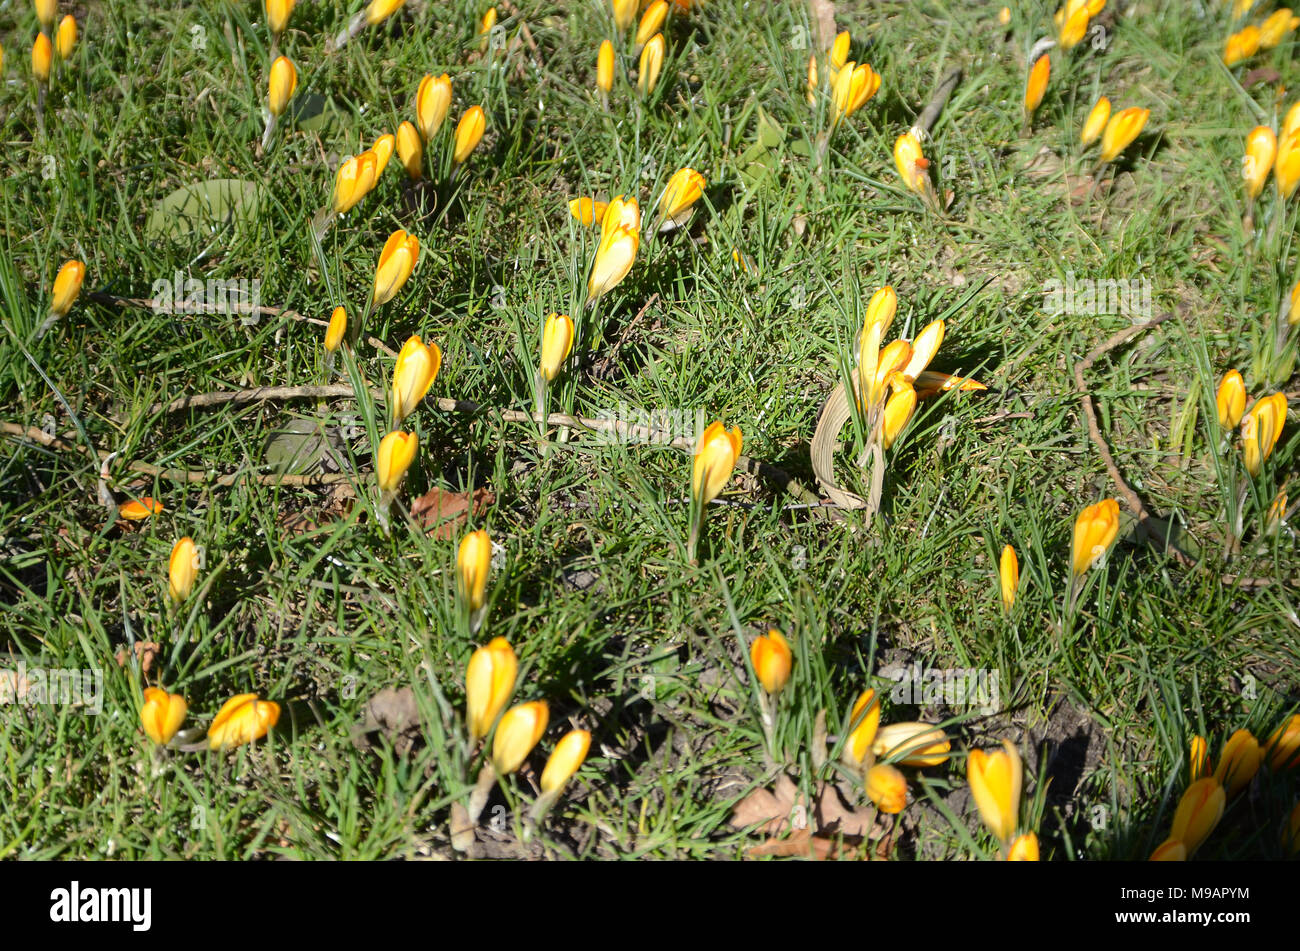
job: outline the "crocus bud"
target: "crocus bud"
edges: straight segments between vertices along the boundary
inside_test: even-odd
[[[653,36],[661,31],[668,12],[668,3],[664,0],[654,0],[645,10],[639,22],[635,37],[635,45],[639,46],[645,43]]]
[[[714,421],[702,434],[697,445],[693,463],[692,490],[701,508],[716,498],[731,476],[741,452],[743,442],[741,430],[738,426],[727,432],[720,421]]]
[[[1018,560],[1012,544],[1005,545],[1000,558],[1000,586],[1002,599],[1005,611],[1010,613],[1017,595],[1020,574]]]
[[[265,0],[265,9],[268,27],[271,33],[276,36],[282,33],[286,28],[294,7],[296,0]]]
[[[926,325],[911,344],[911,354],[909,359],[899,372],[907,379],[914,382],[930,363],[943,341],[946,327],[945,322],[940,318]]]
[[[614,21],[616,28],[620,31],[625,31],[631,24],[636,14],[638,7],[638,0],[611,0]]]
[[[877,93],[881,84],[881,77],[867,64],[857,64],[849,60],[837,73],[832,93],[832,127],[858,110]]]
[[[1189,747],[1189,783],[1204,778],[1213,774],[1208,753],[1208,742],[1205,737],[1197,735],[1192,738]]]
[[[612,91],[615,62],[615,56],[613,44],[607,39],[601,42],[598,52],[597,63],[596,82],[598,89],[606,94]]]
[[[549,719],[549,709],[546,701],[534,701],[513,707],[503,715],[496,731],[493,744],[492,759],[496,774],[500,777],[515,772],[542,737]]]
[[[662,66],[665,53],[665,41],[663,36],[661,32],[650,39],[642,49],[639,60],[638,90],[647,97],[652,94],[656,86]]]
[[[466,672],[466,697],[467,721],[471,742],[486,736],[513,692],[517,673],[517,661],[515,653],[505,638],[498,637],[472,653]]]
[[[873,404],[879,402],[883,397],[886,390],[895,380],[895,374],[900,374],[911,358],[913,351],[909,340],[899,339],[892,342],[879,352],[876,371],[870,385],[869,399]]]
[[[1294,714],[1282,723],[1270,736],[1266,744],[1264,753],[1270,769],[1275,772],[1290,770],[1300,766],[1300,714]]]
[[[423,147],[421,136],[413,123],[405,121],[398,127],[396,147],[399,160],[411,179],[418,180],[422,175]]]
[[[1101,162],[1111,162],[1132,143],[1144,127],[1149,117],[1150,110],[1136,107],[1129,107],[1112,116],[1107,125],[1102,138],[1101,155]]]
[[[1184,844],[1187,858],[1193,855],[1218,824],[1225,810],[1226,798],[1224,790],[1216,778],[1210,777],[1191,783],[1181,798],[1173,820],[1170,838]]]
[[[383,21],[403,6],[406,0],[372,0],[365,12],[365,17],[368,24],[373,25]]]
[[[548,760],[541,776],[540,785],[543,794],[558,793],[583,763],[589,750],[591,735],[587,730],[571,730],[559,741]]]
[[[274,117],[282,115],[296,88],[297,82],[297,74],[293,63],[285,56],[281,55],[273,63],[270,71],[268,101],[269,108]]]
[[[904,775],[895,766],[888,764],[875,764],[867,773],[865,779],[865,793],[883,814],[898,814],[905,808],[907,799],[907,784]]]
[[[1216,398],[1219,425],[1226,430],[1234,430],[1240,422],[1245,409],[1247,395],[1242,376],[1236,369],[1231,369],[1224,374],[1217,391]]]
[[[622,195],[617,195],[608,203],[601,219],[602,229],[602,236],[622,226],[639,232],[641,225],[641,215],[638,202],[635,198],[627,199]]]
[[[1044,54],[1033,65],[1030,71],[1024,94],[1024,109],[1027,116],[1031,117],[1041,103],[1049,80],[1051,67],[1050,55]]]
[[[597,249],[588,283],[588,300],[595,300],[615,287],[626,277],[634,262],[639,246],[639,229],[621,225],[616,225],[611,228],[604,228]],[[607,211],[606,220],[610,217]]]
[[[1081,135],[1081,143],[1084,147],[1088,146],[1100,136],[1105,128],[1109,119],[1111,111],[1111,103],[1107,97],[1102,96],[1093,107],[1086,120]]]
[[[177,733],[187,714],[187,702],[181,694],[170,694],[161,688],[149,687],[144,690],[144,703],[141,710],[141,721],[145,732],[151,741],[160,746],[166,746]]]
[[[1258,742],[1248,730],[1242,729],[1234,732],[1225,744],[1220,756],[1214,775],[1215,779],[1224,790],[1228,799],[1234,798],[1254,778],[1262,760],[1262,754]]]
[[[892,323],[896,313],[898,300],[896,292],[892,285],[887,285],[876,290],[869,301],[867,309],[865,324],[869,325],[878,323],[882,326],[882,330],[887,331]]]
[[[552,313],[546,319],[543,330],[539,370],[543,378],[549,382],[556,378],[564,361],[570,353],[574,337],[574,324],[570,317],[562,314]]]
[[[347,328],[347,314],[344,306],[337,306],[333,311],[326,331],[324,345],[326,351],[331,353],[337,350],[341,344]]]
[[[1269,457],[1280,437],[1286,415],[1287,401],[1283,393],[1274,393],[1255,402],[1241,421],[1241,433],[1245,466],[1252,477],[1259,475],[1263,464]]]
[[[570,201],[569,209],[573,217],[585,226],[590,226],[594,223],[602,223],[608,206],[606,202],[596,200],[590,197],[581,197]]]
[[[841,31],[834,39],[828,58],[829,65],[832,73],[837,73],[844,68],[848,60],[851,47],[851,37],[849,31]]]
[[[783,690],[790,678],[793,661],[792,651],[788,642],[778,629],[771,629],[766,636],[757,637],[751,645],[750,657],[758,680],[768,695],[776,696]]]
[[[852,709],[849,720],[850,731],[843,753],[843,759],[854,766],[861,767],[868,753],[872,748],[879,726],[881,714],[880,701],[874,689],[867,689],[859,695]]]
[[[484,135],[486,122],[485,114],[481,106],[475,105],[466,110],[459,121],[455,131],[453,161],[456,166],[464,162],[478,145]]]
[[[703,176],[691,168],[686,167],[677,171],[670,179],[661,197],[659,206],[663,221],[660,230],[669,230],[683,226],[692,214],[694,206],[702,195],[707,183]]]
[[[937,765],[947,760],[951,745],[943,730],[931,724],[919,722],[902,722],[885,726],[878,731],[872,745],[873,752],[879,757],[891,758],[900,757],[897,761],[902,765],[915,767]]]
[[[382,251],[376,268],[373,287],[372,306],[378,307],[392,299],[402,288],[410,276],[419,257],[419,242],[417,237],[399,229],[391,234]]]
[[[1039,861],[1039,843],[1036,834],[1031,831],[1018,836],[1011,844],[1007,856],[1007,861],[1025,861],[1034,862]]]
[[[452,95],[452,85],[449,76],[445,73],[436,78],[431,75],[424,76],[418,86],[416,97],[416,125],[426,142],[436,134],[449,112]]]
[[[1294,194],[1300,181],[1300,129],[1286,134],[1279,143],[1274,173],[1276,189],[1281,198],[1288,199]]]
[[[119,517],[129,521],[139,521],[160,513],[165,510],[163,504],[151,497],[146,496],[137,499],[133,499],[119,507],[118,512]]]
[[[818,85],[818,73],[817,56],[815,53],[809,56],[807,73],[806,100],[810,106],[814,105],[816,101],[816,92]]]
[[[1058,44],[1062,49],[1067,50],[1072,49],[1085,37],[1091,16],[1086,6],[1080,7],[1064,20],[1059,33]]]
[[[1073,574],[1080,577],[1100,561],[1117,536],[1119,527],[1119,513],[1117,501],[1111,497],[1082,510],[1076,520],[1073,536],[1071,562]]]
[[[490,39],[490,36],[498,21],[498,13],[496,7],[494,6],[488,9],[481,19],[478,30],[478,34],[484,38],[480,45],[480,51],[486,51]]]
[[[1253,56],[1258,51],[1261,40],[1261,32],[1259,28],[1253,25],[1248,25],[1240,31],[1229,36],[1225,44],[1223,59],[1226,66],[1231,67]]]
[[[1290,9],[1281,8],[1270,15],[1260,26],[1260,49],[1272,49],[1279,45],[1289,33],[1293,32],[1300,24],[1300,17],[1294,15]]]
[[[172,600],[178,603],[185,600],[191,593],[197,576],[198,566],[198,555],[196,545],[188,535],[180,539],[174,544],[169,560],[169,594]]]
[[[916,137],[910,131],[899,136],[895,143],[894,152],[896,167],[907,188],[920,195],[925,195],[929,184],[928,173],[929,161],[924,158],[921,146]]]
[[[396,136],[391,133],[386,133],[377,138],[370,150],[375,155],[376,171],[376,178],[380,177],[390,160],[396,145]]]
[[[57,15],[57,0],[34,0],[35,11],[43,33],[52,31]]]
[[[52,290],[50,309],[51,313],[61,316],[66,315],[78,297],[85,277],[85,265],[77,260],[69,260],[62,265],[56,275]]]
[[[415,457],[418,447],[418,439],[416,434],[394,431],[387,434],[381,441],[378,449],[376,466],[378,486],[383,493],[395,493]]]
[[[343,214],[355,206],[374,186],[376,179],[376,155],[368,150],[359,155],[349,159],[341,164],[336,175],[333,202],[334,211],[339,214]]]
[[[401,422],[414,411],[428,392],[440,369],[442,354],[436,343],[424,344],[419,335],[412,335],[404,344],[399,353],[394,367],[392,393],[392,409],[394,425]]]
[[[69,14],[64,16],[60,22],[56,33],[55,48],[60,58],[65,61],[70,59],[74,50],[78,35],[78,31],[76,21],[73,15]]]
[[[227,749],[251,742],[266,735],[269,729],[275,725],[280,715],[280,708],[277,703],[259,700],[254,692],[233,697],[221,707],[209,728],[208,735],[210,749],[216,750]]]
[[[1300,129],[1300,101],[1296,101],[1288,110],[1284,118],[1278,133],[1279,140]]]
[[[32,49],[32,71],[38,82],[45,83],[49,81],[52,57],[52,46],[48,36],[43,32],[38,34]]]
[[[1002,843],[1009,843],[1015,833],[1018,820],[1023,773],[1022,763],[1016,746],[1009,740],[1004,740],[1002,750],[991,753],[976,749],[968,755],[968,780],[972,794],[984,823]]]
[[[1273,165],[1277,152],[1277,139],[1272,129],[1266,126],[1257,126],[1247,136],[1245,153],[1242,164],[1242,172],[1249,198],[1253,200],[1260,194]]]
[[[915,411],[918,397],[912,384],[905,382],[891,395],[885,405],[881,434],[882,448],[889,449],[910,421]]]
[[[999,11],[997,19],[1000,25],[1005,26],[1009,25],[1011,20],[1011,12],[1009,8],[1005,6]]]
[[[487,531],[481,529],[469,533],[463,538],[459,546],[457,559],[459,592],[462,599],[472,612],[481,609],[485,601],[487,579],[491,562],[492,547]]]
[[[1183,842],[1173,837],[1162,842],[1152,853],[1149,860],[1153,862],[1164,861],[1182,862],[1187,860],[1187,849]]]

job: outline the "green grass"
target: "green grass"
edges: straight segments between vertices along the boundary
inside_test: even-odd
[[[298,91],[268,153],[257,154],[271,47],[259,1],[149,4],[110,0],[77,6],[81,45],[54,80],[40,138],[28,54],[37,26],[27,3],[0,9],[0,128],[9,165],[0,192],[0,420],[61,433],[74,452],[7,435],[0,449],[0,650],[29,667],[102,669],[102,715],[51,704],[0,708],[0,857],[375,858],[450,855],[450,811],[472,781],[461,747],[465,665],[476,644],[504,635],[521,658],[516,700],[547,699],[552,723],[529,767],[484,812],[480,848],[534,857],[736,858],[765,837],[729,826],[732,808],[750,789],[772,785],[747,657],[749,640],[775,625],[793,639],[797,662],[778,714],[777,745],[803,790],[832,774],[812,761],[818,710],[836,746],[854,697],[873,684],[885,695],[883,720],[947,723],[956,756],[950,765],[915,771],[891,857],[991,857],[997,851],[966,793],[964,751],[1013,739],[1027,762],[1025,826],[1038,828],[1045,858],[1145,858],[1164,837],[1186,779],[1187,740],[1250,728],[1261,741],[1298,706],[1295,535],[1262,536],[1263,514],[1296,465],[1296,427],[1288,425],[1246,505],[1242,551],[1224,562],[1230,472],[1243,477],[1238,449],[1221,447],[1213,394],[1223,371],[1238,366],[1252,395],[1296,389],[1290,370],[1269,381],[1259,349],[1300,270],[1292,243],[1297,211],[1266,186],[1252,236],[1242,230],[1241,148],[1252,125],[1278,123],[1300,83],[1295,36],[1230,72],[1219,61],[1228,15],[1217,6],[1159,0],[1129,17],[1108,5],[1104,50],[1053,51],[1052,79],[1029,136],[1020,134],[1027,51],[1051,26],[1052,6],[1020,3],[1004,29],[992,5],[839,3],[835,20],[884,80],[879,94],[837,130],[821,174],[813,158],[828,106],[803,100],[810,26],[802,6],[715,0],[670,22],[660,87],[641,102],[625,37],[608,115],[594,96],[595,48],[614,28],[606,5],[520,1],[521,18],[499,9],[508,51],[481,58],[475,31],[486,4],[417,1],[331,55],[324,49],[358,4],[300,0],[279,48],[298,64]],[[430,399],[407,422],[422,446],[402,496],[486,484],[496,503],[446,541],[425,536],[395,509],[391,537],[374,524],[371,449],[385,430],[349,431],[341,457],[363,497],[341,512],[325,488],[140,479],[127,462],[217,474],[264,472],[266,440],[299,415],[355,428],[384,407],[304,400],[159,412],[154,404],[208,391],[323,383],[323,328],[286,317],[156,313],[91,299],[92,292],[140,299],[170,276],[261,280],[261,302],[323,320],[338,303],[359,316],[386,236],[403,227],[421,239],[413,279],[364,328],[396,350],[414,332],[443,348],[432,396],[527,411],[544,315],[581,312],[597,235],[568,216],[571,197],[637,195],[647,221],[670,174],[686,164],[710,182],[689,232],[644,238],[632,273],[580,322],[579,345],[551,392],[550,409],[598,418],[623,405],[741,426],[745,452],[815,486],[808,449],[822,403],[841,379],[872,291],[889,282],[901,299],[891,339],[949,314],[935,368],[977,376],[990,390],[925,400],[889,458],[881,513],[818,519],[770,482],[737,475],[710,514],[698,566],[686,561],[691,457],[678,449],[573,436],[540,449],[537,425],[439,411]],[[1130,318],[1045,311],[1045,282],[1146,279],[1155,311],[1180,315],[1100,359],[1088,375],[1101,426],[1121,471],[1197,562],[1189,568],[1134,536],[1131,516],[1071,613],[1065,606],[1072,524],[1081,507],[1118,493],[1086,431],[1072,367]],[[427,190],[411,189],[395,156],[377,187],[312,247],[310,220],[329,200],[337,164],[410,118],[419,78],[447,71],[454,81],[453,112],[426,155]],[[141,689],[160,681],[190,701],[189,727],[204,726],[229,695],[255,691],[285,710],[268,739],[223,755],[175,751],[156,761],[139,726]],[[1262,772],[1198,855],[1281,857],[1278,830],[1297,795],[1295,777]],[[175,189],[218,177],[258,183],[259,209],[212,233],[151,236],[150,212]],[[891,702],[883,668],[911,664],[998,671],[1001,710]],[[1113,167],[1114,186],[1067,197],[1097,158],[1078,156],[1078,130],[1097,95],[1152,109],[1145,131]],[[951,66],[965,72],[925,145],[933,180],[953,201],[940,218],[901,186],[891,151]],[[593,731],[591,755],[538,835],[520,846],[521,818],[548,751],[571,724]],[[482,526],[500,547],[484,629],[473,637],[455,609],[456,539]],[[353,742],[372,695],[407,685],[419,706],[411,749],[381,733]],[[151,494],[167,509],[129,532],[98,501],[89,447],[117,453],[110,482],[121,498]],[[167,554],[183,534],[206,550],[195,595],[174,611],[167,601]],[[488,112],[488,133],[452,185],[443,177],[456,117],[476,102]],[[88,266],[81,300],[38,341],[58,265],[75,256]],[[1025,579],[1009,619],[998,600],[997,556],[1015,544]],[[361,342],[356,371],[382,390],[394,361]],[[162,645],[151,672],[113,658],[141,640]],[[841,452],[839,484],[865,494],[869,479]],[[1222,583],[1223,574],[1267,579],[1266,588]],[[1278,77],[1241,87],[1256,65]],[[734,267],[733,249],[751,257],[756,274]]]

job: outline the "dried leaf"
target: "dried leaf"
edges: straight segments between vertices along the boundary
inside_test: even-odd
[[[427,533],[439,539],[451,539],[471,516],[481,516],[495,501],[495,497],[491,491],[484,487],[475,488],[472,493],[451,492],[436,487],[413,501],[410,509],[412,516],[418,516]]]
[[[870,836],[876,820],[877,812],[873,805],[868,804],[855,808],[849,806],[846,798],[838,787],[828,783],[822,789],[818,797],[816,811],[814,815],[817,831],[825,834],[838,835],[848,838],[862,838]]]
[[[369,735],[381,731],[388,736],[399,756],[408,754],[421,738],[421,724],[418,703],[410,686],[399,688],[385,688],[373,696],[366,704],[363,721],[353,727],[353,744],[360,750],[369,750],[373,745]]]
[[[747,857],[756,858],[767,856],[786,857],[805,857],[823,861],[836,852],[836,845],[829,840],[813,836],[808,829],[801,829],[785,839],[772,838],[761,844],[750,848],[746,853]]]
[[[134,654],[139,662],[142,675],[146,675],[150,673],[155,661],[162,651],[162,646],[159,642],[145,641],[138,641],[133,644]],[[124,667],[128,661],[128,654],[125,647],[117,652],[115,659],[119,667]]]

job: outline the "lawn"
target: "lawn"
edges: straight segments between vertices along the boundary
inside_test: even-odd
[[[1177,849],[1200,860],[1285,857],[1300,848],[1300,561],[1285,494],[1295,466],[1297,224],[1299,33],[1272,3],[1098,0],[1058,26],[1053,3],[682,1],[639,9],[628,1],[409,0],[370,24],[360,0],[298,0],[275,38],[262,0],[59,2],[47,81],[30,51],[54,2],[0,5],[0,129],[7,158],[0,215],[0,858],[69,858],[997,859],[1034,847],[1043,860],[1138,859]],[[185,720],[146,729],[166,693],[185,698]],[[569,206],[582,197],[614,206],[584,221]]]

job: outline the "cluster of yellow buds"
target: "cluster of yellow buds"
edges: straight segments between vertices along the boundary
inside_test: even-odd
[[[515,690],[518,664],[513,648],[504,637],[497,637],[473,652],[466,668],[466,733],[471,746],[493,734],[491,759],[496,778],[502,778],[518,770],[541,739],[549,722],[549,705],[543,700],[527,702],[505,709]],[[570,731],[557,743],[543,770],[540,789],[550,804],[585,760],[590,744],[590,732],[578,729]]]
[[[1280,130],[1276,133],[1268,126],[1260,125],[1251,130],[1246,139],[1245,153],[1242,159],[1242,173],[1246,189],[1248,203],[1252,203],[1261,193],[1272,170],[1279,201],[1285,201],[1291,198],[1300,183],[1300,102],[1292,105],[1284,117]]]
[[[1223,375],[1216,394],[1216,404],[1219,425],[1227,433],[1239,426],[1244,465],[1252,477],[1258,476],[1280,438],[1288,408],[1286,395],[1279,392],[1257,399],[1246,409],[1248,399],[1243,379],[1239,371],[1232,369]]]
[[[860,109],[877,94],[881,86],[881,77],[870,65],[850,60],[851,42],[850,32],[844,31],[837,35],[825,57],[827,88],[831,96],[830,135],[847,118]],[[818,54],[814,53],[809,57],[806,94],[809,105],[816,105],[819,85]]]
[[[947,761],[952,746],[941,728],[923,722],[900,722],[880,728],[881,712],[880,698],[874,689],[868,688],[856,698],[848,717],[840,759],[861,779],[866,794],[882,813],[897,814],[906,807],[908,792],[907,779],[898,766],[921,768],[942,764]]]
[[[1223,61],[1229,68],[1252,57],[1259,51],[1275,48],[1292,32],[1300,26],[1300,16],[1296,16],[1289,8],[1280,8],[1259,24],[1249,24],[1234,32],[1226,40],[1223,55]]]
[[[256,693],[245,693],[233,697],[226,701],[212,720],[208,733],[209,748],[213,750],[225,750],[249,743],[264,736],[278,721],[281,709],[277,703],[259,699]],[[183,695],[168,693],[165,689],[149,687],[144,690],[140,718],[146,736],[159,748],[169,746],[188,714],[188,705]]]
[[[1054,15],[1054,22],[1058,32],[1058,44],[1062,50],[1070,50],[1081,42],[1087,33],[1091,20],[1099,15],[1105,7],[1107,0],[1069,0],[1064,6],[1058,9]]]
[[[625,36],[635,20],[637,25],[630,51],[638,57],[638,90],[642,96],[648,98],[657,86],[666,53],[666,40],[663,33],[669,14],[674,7],[685,13],[689,6],[684,9],[680,3],[671,5],[665,0],[651,0],[645,7],[638,22],[636,15],[639,7],[637,0],[610,0],[612,16],[617,33]],[[608,39],[601,42],[598,52],[596,85],[603,108],[608,109],[608,97],[613,87],[616,54],[614,44]]]
[[[1243,792],[1264,765],[1275,774],[1300,767],[1300,714],[1292,714],[1276,728],[1262,747],[1250,731],[1245,729],[1236,730],[1224,744],[1217,765],[1212,765],[1209,755],[1209,744],[1205,737],[1195,735],[1189,745],[1189,784],[1177,807],[1170,835],[1151,855],[1151,861],[1181,861],[1191,858],[1218,825],[1228,804]],[[1297,814],[1294,810],[1282,836],[1289,852],[1300,851],[1300,843],[1291,827]]]
[[[879,439],[882,449],[889,449],[912,418],[920,396],[949,389],[985,389],[979,382],[926,370],[944,340],[945,324],[941,318],[928,324],[911,340],[899,338],[882,347],[881,343],[896,315],[898,299],[892,285],[876,290],[869,302],[859,343],[857,368],[853,380],[857,406],[870,442]]]
[[[641,214],[639,204],[635,198],[626,199],[620,194],[607,203],[601,220],[601,234],[589,277],[587,291],[588,302],[593,303],[620,283],[628,274],[635,260],[640,244]]]
[[[1003,740],[1003,749],[990,753],[983,750],[971,750],[967,762],[967,776],[972,796],[984,823],[1004,847],[1006,859],[1010,861],[1037,861],[1039,857],[1039,843],[1035,832],[1027,831],[1018,835],[1021,792],[1023,781],[1023,766],[1016,745],[1009,740]]]

